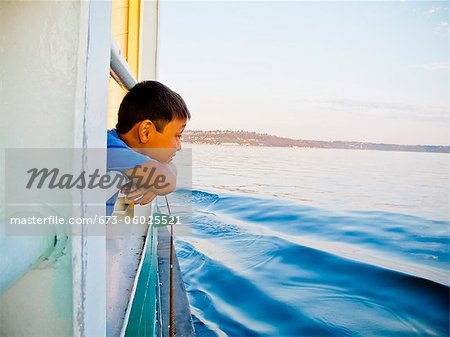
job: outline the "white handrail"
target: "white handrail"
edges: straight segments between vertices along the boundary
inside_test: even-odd
[[[137,82],[128,64],[119,47],[113,37],[111,37],[110,70],[111,75],[119,85],[127,91],[131,89]]]

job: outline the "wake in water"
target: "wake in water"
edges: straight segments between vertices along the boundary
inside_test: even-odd
[[[225,196],[199,191],[179,191],[173,207],[192,198],[192,235],[177,238],[176,247],[194,318],[196,333],[201,336],[449,336],[449,303],[448,270],[449,254],[448,229],[449,223],[387,212],[352,212],[339,214],[278,200],[237,196]]]

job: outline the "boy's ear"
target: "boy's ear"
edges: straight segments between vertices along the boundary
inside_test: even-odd
[[[151,139],[154,132],[155,126],[150,120],[144,120],[139,123],[138,130],[138,136],[141,143],[145,144]]]

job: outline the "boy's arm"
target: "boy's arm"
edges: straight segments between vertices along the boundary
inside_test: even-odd
[[[157,195],[150,191],[138,189],[132,192],[126,194],[126,198],[127,200],[139,205],[145,205],[152,201],[152,200],[156,198]]]
[[[140,191],[138,194],[142,195],[148,192],[158,195],[165,195],[174,191],[176,187],[176,170],[172,164],[167,164],[155,161],[149,161],[130,169],[122,171],[132,180],[132,185],[128,193],[134,193]]]

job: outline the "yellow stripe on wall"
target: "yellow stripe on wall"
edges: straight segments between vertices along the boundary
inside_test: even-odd
[[[127,60],[132,71],[134,75],[138,80],[139,68],[139,52],[140,18],[140,6],[141,8],[140,0],[129,0],[129,6],[128,29],[128,56]]]
[[[129,64],[130,68],[137,79],[139,72],[139,47],[140,25],[140,16],[141,0],[114,0],[112,4],[112,9],[111,32],[118,45]],[[117,122],[117,115],[120,104],[126,93],[110,76],[109,91],[107,125],[108,129],[114,128]]]

